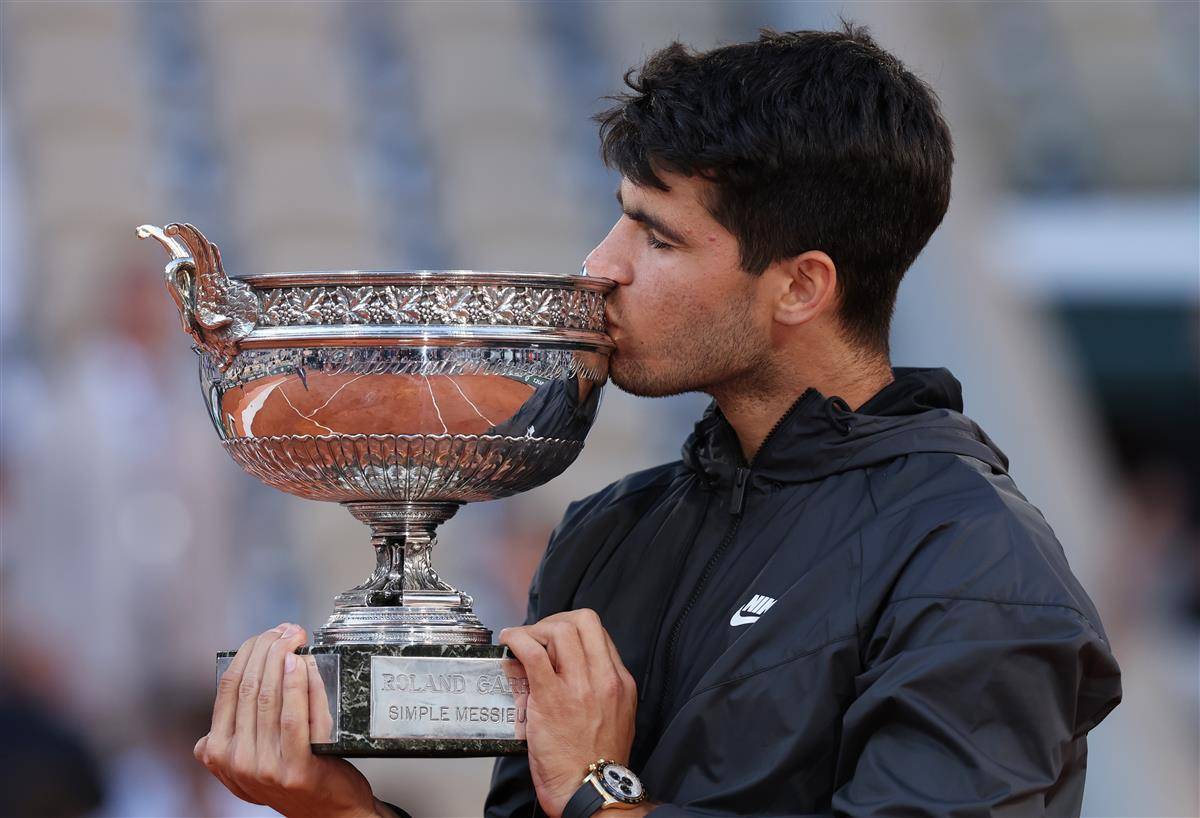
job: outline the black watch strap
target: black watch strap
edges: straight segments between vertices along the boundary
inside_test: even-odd
[[[589,818],[606,803],[590,780],[585,780],[568,801],[562,812],[562,818]]]

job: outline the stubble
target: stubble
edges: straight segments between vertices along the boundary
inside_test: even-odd
[[[612,382],[623,391],[641,397],[663,397],[691,392],[717,393],[732,384],[765,378],[767,358],[764,340],[756,333],[749,294],[729,301],[719,314],[689,310],[678,316],[670,332],[657,340],[658,349],[651,355],[623,354],[619,345],[611,360],[610,375]]]

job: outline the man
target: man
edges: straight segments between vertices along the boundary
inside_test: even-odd
[[[486,815],[582,818],[612,807],[658,818],[710,815],[1078,815],[1082,796],[1087,734],[1120,700],[1119,674],[1097,614],[1044,518],[1014,487],[1004,455],[962,411],[959,384],[947,371],[891,369],[887,333],[899,282],[948,209],[952,158],[950,137],[932,91],[857,27],[775,35],[697,55],[675,44],[652,56],[600,120],[604,159],[623,174],[618,197],[624,214],[586,261],[588,271],[619,283],[609,302],[613,382],[630,393],[651,396],[701,390],[715,399],[674,463],[631,475],[568,509],[532,582],[527,625],[500,634],[529,673],[528,757],[498,760]],[[313,757],[286,729],[305,714],[305,675],[286,671],[304,634],[297,629],[248,639],[218,697],[212,730],[196,752],[235,792],[295,816],[392,814],[345,761]]]

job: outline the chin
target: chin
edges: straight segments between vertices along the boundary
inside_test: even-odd
[[[610,360],[609,376],[612,383],[623,392],[640,397],[665,397],[694,391],[695,387],[681,384],[662,373],[656,373],[640,363],[623,358],[615,352]]]

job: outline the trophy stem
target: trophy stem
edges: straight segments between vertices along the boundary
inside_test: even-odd
[[[335,610],[325,625],[314,633],[314,645],[362,643],[375,644],[490,644],[491,631],[482,626],[472,609],[473,599],[443,581],[431,564],[431,552],[436,540],[436,527],[454,515],[461,504],[449,502],[355,502],[342,504],[358,519],[371,527],[376,557],[376,569],[365,582],[335,596]]]

